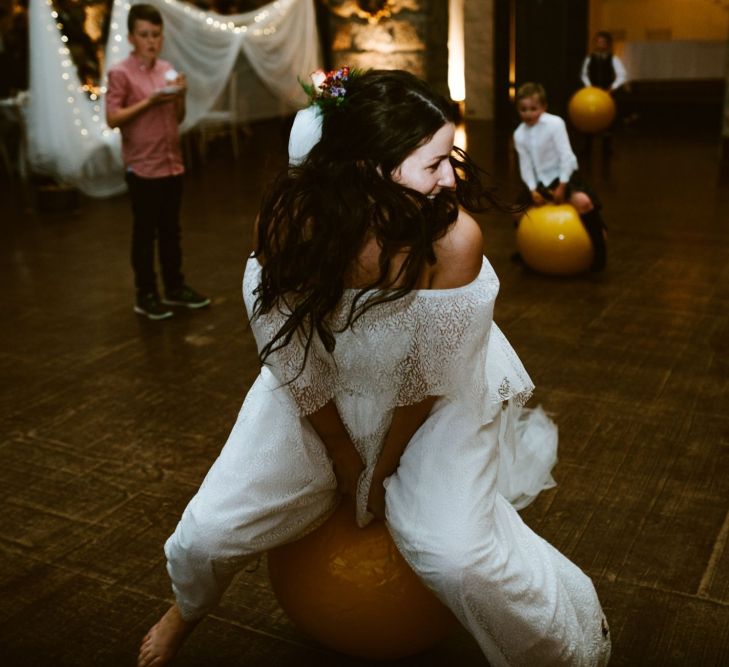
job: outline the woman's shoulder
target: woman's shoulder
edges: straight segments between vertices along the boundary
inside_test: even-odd
[[[483,262],[483,236],[480,226],[467,212],[460,210],[457,220],[449,229],[445,235],[434,244],[436,262],[431,274],[429,285],[430,289],[447,289],[461,287],[474,281],[480,273]]]

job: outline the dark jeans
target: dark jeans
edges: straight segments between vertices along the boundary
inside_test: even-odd
[[[151,179],[142,178],[128,171],[126,177],[131,201],[133,220],[131,259],[135,277],[135,286],[139,292],[157,292],[156,276],[154,268],[155,240],[157,241],[159,260],[165,290],[169,292],[182,286],[184,281],[181,271],[182,255],[181,251],[179,217],[182,193],[182,175]]]

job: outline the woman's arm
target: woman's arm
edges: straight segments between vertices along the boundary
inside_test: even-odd
[[[436,263],[430,278],[430,287],[436,289],[447,289],[469,284],[479,275],[483,260],[483,237],[479,226],[473,218],[462,210],[456,222],[445,235],[434,244]],[[382,482],[394,472],[409,441],[428,416],[437,397],[428,397],[418,403],[396,408],[378,460],[375,466],[368,504],[370,511],[379,518],[384,518],[384,489]],[[326,405],[306,417],[324,444],[332,461],[340,494],[356,498],[358,480],[364,468],[364,464],[342,421],[334,401],[330,400]]]
[[[397,407],[394,412],[392,421],[378,460],[375,466],[368,501],[368,510],[379,519],[385,519],[385,490],[383,484],[384,480],[396,471],[401,457],[414,434],[426,420],[435,402],[438,397],[428,397],[416,404]]]
[[[334,401],[330,401],[317,411],[306,416],[310,423],[324,444],[333,463],[334,472],[337,480],[339,492],[356,500],[358,480],[364,468],[364,464],[351,439],[342,421]]]
[[[416,404],[396,408],[378,460],[375,466],[368,501],[368,508],[377,518],[384,519],[385,511],[385,490],[383,484],[384,480],[396,471],[401,457],[412,437],[428,416],[437,397],[428,397]],[[343,424],[334,401],[329,401],[325,406],[308,416],[309,421],[323,442],[332,461],[339,492],[356,500],[358,480],[364,469],[364,464]]]
[[[430,287],[434,289],[447,289],[456,288],[470,283],[479,275],[483,262],[483,235],[477,222],[466,212],[461,210],[457,220],[444,236],[434,244],[436,263],[431,273]],[[385,510],[385,491],[382,482],[396,471],[401,457],[412,437],[428,417],[438,396],[430,396],[415,404],[397,407],[394,412],[391,424],[378,460],[375,467],[368,502],[368,508],[377,518],[384,518]]]

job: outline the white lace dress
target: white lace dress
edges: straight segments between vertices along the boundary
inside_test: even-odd
[[[528,374],[492,318],[499,283],[486,259],[478,277],[467,286],[446,290],[416,290],[403,299],[371,308],[349,329],[337,334],[334,355],[329,355],[315,338],[302,373],[303,347],[297,339],[272,355],[248,394],[229,439],[165,547],[172,584],[183,616],[192,620],[211,610],[247,557],[300,536],[328,515],[336,504],[336,482],[325,448],[305,417],[333,400],[366,466],[359,483],[356,518],[362,526],[372,519],[365,506],[372,473],[395,408],[438,396],[432,412],[408,444],[396,473],[385,482],[388,529],[402,554],[427,585],[448,605],[479,643],[491,665],[604,665],[611,650],[606,623],[591,581],[583,572],[527,527],[516,511],[554,483],[550,471],[556,460],[557,429],[542,411],[522,408],[534,388]],[[259,350],[280,327],[286,313],[276,312],[251,320]],[[261,268],[253,257],[246,266],[243,292],[250,318]],[[343,323],[356,291],[347,291],[334,320]]]

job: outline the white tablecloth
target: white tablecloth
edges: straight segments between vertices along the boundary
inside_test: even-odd
[[[676,40],[672,41],[626,42],[621,56],[628,73],[628,79],[632,81],[647,80],[697,79],[724,79],[727,74],[727,43],[722,41],[702,41]]]

